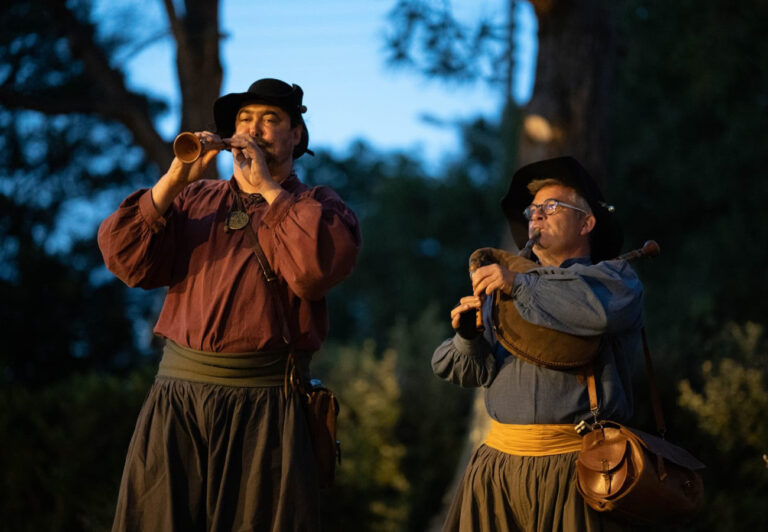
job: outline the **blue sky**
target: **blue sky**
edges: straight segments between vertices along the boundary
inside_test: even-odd
[[[385,64],[384,37],[387,30],[387,14],[395,4],[395,0],[220,0],[222,32],[227,36],[221,43],[224,69],[223,93],[244,91],[255,80],[264,77],[276,77],[302,86],[308,111],[305,116],[310,134],[310,147],[344,151],[353,140],[363,138],[379,150],[404,150],[419,156],[428,163],[438,163],[444,156],[456,153],[458,137],[455,128],[427,123],[422,117],[428,115],[446,123],[479,115],[497,116],[501,103],[499,93],[481,83],[457,86],[426,79],[414,71],[393,69]],[[161,131],[170,140],[178,131],[178,97],[171,39],[157,41],[126,61],[130,84],[163,97],[172,102],[172,111],[160,122]],[[535,53],[535,20],[529,3],[520,1],[518,12],[518,72],[515,98],[524,102],[530,94]],[[458,20],[468,23],[482,15],[504,14],[508,0],[455,0],[451,3]],[[145,13],[161,27],[166,24],[159,0],[134,0],[131,5],[141,5]],[[124,0],[100,0],[99,8],[105,19],[115,19],[114,12]]]

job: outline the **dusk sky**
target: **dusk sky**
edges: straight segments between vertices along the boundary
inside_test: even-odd
[[[385,41],[388,14],[396,0],[287,0],[283,1],[221,0],[222,56],[224,67],[223,93],[242,92],[257,78],[276,77],[303,87],[308,112],[305,116],[310,134],[310,147],[331,149],[341,153],[353,140],[362,138],[381,150],[406,150],[421,157],[428,163],[437,163],[444,155],[456,152],[458,138],[455,128],[427,123],[423,119],[424,114],[446,123],[479,115],[496,116],[501,104],[499,92],[480,82],[473,85],[451,85],[435,80],[427,80],[415,71],[386,66]],[[178,96],[171,38],[163,38],[126,61],[133,85],[169,99],[173,110],[164,117],[160,128],[169,141],[178,132]],[[521,102],[529,98],[535,54],[535,19],[529,3],[520,1],[518,11],[518,77],[514,96]],[[451,4],[458,19],[468,25],[481,16],[490,16],[503,22],[507,0],[454,0]],[[141,5],[157,25],[152,29],[137,28],[148,33],[166,24],[159,0],[134,0],[130,5]],[[100,11],[112,15],[125,0],[101,0]]]

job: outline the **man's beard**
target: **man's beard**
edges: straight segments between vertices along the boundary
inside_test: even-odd
[[[267,165],[270,169],[277,169],[281,164],[285,163],[286,157],[281,158],[278,153],[277,155],[273,150],[274,144],[270,143],[266,143],[258,142],[259,147],[262,151],[265,161]]]

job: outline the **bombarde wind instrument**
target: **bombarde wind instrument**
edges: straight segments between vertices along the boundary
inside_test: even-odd
[[[549,368],[565,370],[582,367],[591,362],[598,350],[602,336],[580,336],[562,332],[530,323],[522,318],[514,303],[513,299],[505,294],[497,292],[493,294],[492,320],[498,341],[512,354],[528,362]],[[477,268],[491,264],[498,264],[514,273],[523,273],[542,266],[530,259],[530,250],[535,243],[538,235],[534,234],[520,253],[516,255],[496,248],[481,248],[472,253],[469,260],[470,276]],[[642,247],[620,255],[615,260],[633,261],[641,258],[658,256],[661,250],[655,241],[649,239]],[[479,331],[483,330],[481,313],[478,309],[476,325]]]
[[[197,160],[205,149],[214,149],[225,150],[232,149],[228,142],[214,143],[205,143],[198,138],[193,132],[182,132],[174,139],[173,146],[174,155],[181,161],[185,163],[191,163]]]

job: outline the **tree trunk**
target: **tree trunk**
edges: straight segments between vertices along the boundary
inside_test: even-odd
[[[185,0],[185,12],[182,18],[178,16],[172,0],[164,0],[169,23],[177,45],[176,63],[182,107],[180,131],[208,129],[214,130],[212,106],[220,92],[222,79],[222,68],[219,57],[219,0]]]
[[[589,0],[578,3],[552,0],[533,0],[538,23],[538,55],[534,87],[532,98],[523,110],[522,125],[518,147],[518,161],[520,166],[540,160],[563,155],[572,155],[583,164],[600,184],[604,182],[609,135],[607,131],[617,44],[615,30],[616,11],[604,0]],[[527,234],[517,235],[519,240],[527,239]]]
[[[185,0],[185,13],[182,19],[178,17],[172,0],[163,0],[177,47],[176,64],[182,105],[181,120],[179,131],[215,130],[212,107],[220,92],[222,77],[222,67],[220,62],[218,0]],[[218,174],[216,165],[211,163],[206,170],[204,178],[217,178]]]
[[[604,175],[608,136],[607,127],[616,52],[616,40],[614,28],[615,14],[606,1],[594,0],[579,2],[547,0],[533,0],[533,4],[538,20],[538,55],[534,88],[531,100],[524,108],[524,125],[518,152],[520,165],[565,154],[573,155],[600,181]],[[542,118],[549,126],[549,135],[537,135],[530,118],[535,115]]]

